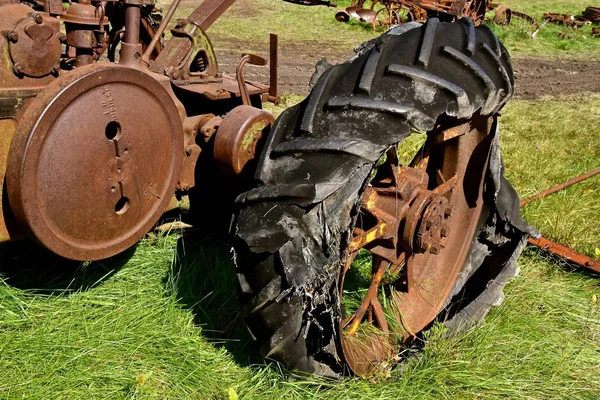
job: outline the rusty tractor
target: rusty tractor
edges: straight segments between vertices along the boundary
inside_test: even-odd
[[[272,117],[260,109],[261,100],[276,97],[275,87],[244,81],[243,73],[244,64],[266,65],[268,60],[248,54],[239,61],[236,79],[222,76],[210,41],[204,32],[234,0],[213,0],[204,2],[195,12],[172,29],[172,37],[164,47],[160,39],[179,2],[174,3],[159,26],[152,1],[78,1],[65,10],[60,0],[30,4],[11,0],[0,2],[0,144],[0,170],[2,202],[0,225],[0,242],[28,236],[62,257],[77,260],[95,260],[109,257],[125,250],[143,237],[165,211],[189,203],[188,196],[195,185],[196,163],[208,152],[221,169],[232,175],[239,174],[251,158],[264,129],[272,123]],[[272,66],[276,65],[276,37],[272,37]]]
[[[488,28],[469,17],[453,23],[430,17],[426,23],[401,26],[368,43],[348,62],[321,70],[311,93],[302,103],[287,110],[276,120],[260,108],[263,100],[276,100],[277,37],[272,37],[269,86],[244,80],[244,65],[267,65],[267,60],[255,55],[242,56],[234,78],[221,74],[206,30],[235,0],[206,0],[188,17],[177,22],[165,44],[161,38],[178,5],[175,0],[162,19],[157,16],[153,0],[78,0],[64,10],[61,0],[28,1],[0,0],[0,242],[28,237],[60,256],[75,260],[98,260],[120,253],[140,240],[168,209],[194,208],[201,224],[220,214],[222,227],[231,223],[240,301],[247,325],[262,355],[302,371],[336,377],[350,373],[368,375],[392,364],[402,347],[411,345],[435,320],[443,320],[451,331],[462,330],[484,316],[490,307],[502,301],[504,283],[517,272],[516,259],[532,231],[519,216],[519,198],[504,178],[498,138],[498,112],[513,95],[514,81],[508,53]],[[396,147],[414,131],[427,132],[425,142],[411,162],[400,162]],[[226,201],[208,209],[203,202],[225,194]]]

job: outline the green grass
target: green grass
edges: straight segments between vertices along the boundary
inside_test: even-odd
[[[412,356],[386,379],[372,382],[353,379],[340,383],[296,376],[254,357],[251,342],[242,326],[235,300],[234,270],[228,245],[214,239],[174,232],[165,236],[149,235],[134,251],[108,263],[66,264],[46,254],[34,255],[29,244],[2,246],[0,297],[0,398],[130,399],[235,398],[246,399],[317,398],[495,399],[508,398],[597,399],[600,395],[600,338],[599,281],[531,248],[520,259],[522,272],[507,288],[505,304],[494,309],[483,324],[456,338],[445,338],[439,326],[428,335],[423,354]],[[506,109],[502,121],[502,141],[508,177],[524,196],[595,166],[600,150],[596,142],[600,103],[600,95],[587,95],[576,101],[572,98],[512,102]],[[550,237],[560,239],[589,254],[598,237],[599,180],[582,184],[525,208],[525,217]],[[292,103],[300,99],[291,96],[285,101]],[[572,229],[578,223],[584,224],[581,229]],[[568,115],[558,112],[570,108]]]
[[[422,353],[411,356],[387,377],[373,382],[355,379],[338,382],[298,376],[259,359],[242,324],[235,299],[235,274],[228,243],[194,234],[171,233],[167,235],[148,235],[134,250],[110,261],[80,264],[65,262],[35,249],[31,243],[11,244],[0,247],[0,399],[238,399],[322,398],[333,399],[596,399],[600,397],[600,280],[530,247],[520,259],[521,274],[508,285],[504,304],[494,309],[482,324],[457,337],[448,339],[439,325],[428,334]],[[507,177],[524,197],[598,166],[600,147],[597,139],[600,122],[600,94],[585,94],[571,97],[511,101],[501,120],[501,137]],[[250,45],[276,27],[289,34],[283,41],[324,39],[323,52],[337,44],[349,47],[372,34],[358,25],[341,25],[333,29],[328,19],[334,10],[323,7],[301,7],[281,2],[259,0],[267,9],[254,16],[242,16],[240,9],[213,27],[225,44],[240,34]],[[524,217],[548,236],[595,256],[600,234],[600,177],[595,178],[525,207]],[[581,1],[505,1],[515,8],[532,14],[553,10],[563,12],[581,9]],[[537,54],[529,43],[522,54],[549,55],[558,54],[551,37],[539,41],[548,45]],[[274,114],[302,100],[301,96],[287,95],[280,106],[269,108]],[[406,161],[420,138],[414,135],[402,155]],[[270,26],[281,10],[285,19]],[[516,37],[507,37],[510,46],[518,41]],[[326,21],[323,27],[313,21]],[[308,21],[298,16],[311,15]]]
[[[502,141],[506,164],[506,175],[511,180],[522,197],[528,197],[556,184],[562,182],[600,166],[600,143],[597,139],[600,122],[600,94],[583,93],[568,97],[538,101],[524,101],[514,102],[507,108],[501,121]],[[600,201],[600,176],[596,176],[582,183],[526,206],[523,211],[523,215],[544,234],[566,245],[572,246],[590,256],[597,255],[596,248],[600,247]]]
[[[319,6],[309,7],[288,3],[281,0],[239,0],[208,30],[217,51],[255,51],[268,48],[268,34],[272,32],[280,35],[281,49],[293,51],[296,46],[306,46],[309,50],[321,51],[324,56],[329,52],[348,52],[359,43],[377,36],[381,32],[373,32],[371,26],[355,21],[345,24],[335,21],[334,16],[336,11],[345,9],[349,4],[348,0],[337,2],[338,8]],[[530,26],[516,17],[510,27],[495,26],[490,22],[490,27],[515,57],[560,58],[567,59],[600,60],[600,40],[591,36],[591,26],[576,29],[554,24],[547,24],[533,40],[527,35],[533,31]],[[567,13],[578,15],[591,3],[587,0],[568,0],[564,1],[548,0],[506,0],[501,3],[515,10],[526,13],[533,17],[538,23],[542,23],[543,14],[547,12]],[[193,3],[185,3],[181,5],[175,17],[186,17],[194,8]],[[566,35],[567,39],[559,37],[559,33]],[[169,3],[164,1],[163,7]],[[488,16],[493,17],[493,11]]]

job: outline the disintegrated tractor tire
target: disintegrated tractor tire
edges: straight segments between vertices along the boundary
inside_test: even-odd
[[[513,94],[514,81],[508,53],[486,26],[475,28],[469,19],[447,24],[431,18],[426,24],[390,31],[365,47],[354,59],[326,70],[304,102],[283,112],[273,127],[257,167],[255,188],[237,197],[238,209],[233,225],[239,293],[248,328],[258,344],[261,355],[301,371],[328,376],[340,376],[353,372],[362,376],[387,367],[400,348],[437,320],[445,320],[453,332],[479,321],[491,306],[501,301],[504,284],[517,270],[515,261],[524,244],[529,227],[520,219],[518,196],[503,177],[498,143],[496,115]],[[368,252],[372,265],[370,289],[358,309],[349,317],[343,298],[345,274],[361,248]],[[410,166],[399,166],[395,146],[416,131],[428,131],[427,141]],[[383,315],[379,294],[387,290],[389,311]],[[421,289],[430,280],[439,293],[430,296]],[[386,274],[396,272],[392,282]],[[401,333],[392,333],[397,325]]]

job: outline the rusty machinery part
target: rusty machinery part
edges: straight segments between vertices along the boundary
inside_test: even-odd
[[[171,4],[164,18],[161,17],[160,25],[156,26],[155,24],[148,24],[149,26],[147,30],[149,34],[151,28],[154,32],[150,36],[150,40],[144,49],[144,53],[141,58],[141,62],[146,66],[150,66],[150,59],[154,60],[158,54],[162,51],[163,46],[161,40],[163,34],[172,17],[179,5],[181,0],[174,0]]]
[[[66,13],[61,16],[61,20],[64,22],[66,31],[66,44],[75,50],[75,66],[80,67],[84,65],[90,64],[97,60],[108,46],[108,34],[109,20],[105,14],[105,7],[102,5],[95,6],[91,4],[91,0],[85,0],[73,4],[69,7]]]
[[[192,76],[200,77],[217,74],[218,68],[217,61],[210,41],[205,33],[218,17],[233,4],[236,0],[205,0],[188,18],[179,22],[175,28],[171,30],[173,36],[169,41],[169,52],[161,52],[151,66],[151,70],[161,74],[165,73],[173,79],[188,78]]]
[[[558,184],[535,195],[522,200],[519,205],[522,207],[532,202],[540,199],[557,192],[565,189],[575,184],[579,183],[596,175],[600,174],[600,168],[596,168],[583,174],[576,177],[568,180],[563,183]]]
[[[517,11],[513,10],[512,9],[511,14],[514,20],[514,17],[521,19],[537,29],[539,25],[537,23],[534,18],[524,13]]]
[[[393,3],[403,3],[426,10],[428,17],[436,17],[448,21],[468,17],[472,19],[473,23],[477,26],[484,22],[485,14],[489,7],[489,0],[386,0]]]
[[[54,253],[74,260],[95,260],[109,257],[126,249],[143,237],[157,221],[171,199],[179,176],[184,150],[182,126],[178,110],[169,93],[155,78],[139,70],[108,64],[98,63],[79,68],[60,78],[45,88],[25,111],[18,126],[9,152],[6,180],[10,205],[21,227]]]
[[[590,6],[585,9],[583,13],[583,17],[588,20],[594,23],[600,24],[600,7],[594,7]]]
[[[8,4],[0,7],[2,17],[0,21],[0,35],[4,36],[0,40],[0,45],[4,39],[8,44],[8,50],[11,62],[7,63],[3,61],[3,69],[12,65],[12,71],[6,71],[21,77],[25,76],[37,78],[58,73],[60,59],[62,48],[60,37],[60,25],[57,19],[42,12],[38,12],[23,4]],[[5,74],[0,71],[0,75]]]
[[[176,58],[170,53],[160,53],[165,55],[164,59],[160,54],[150,68],[158,73],[165,74],[174,80],[189,81],[193,78],[215,77],[218,72],[218,65],[211,41],[203,30],[191,23],[185,22],[183,25],[177,25],[171,31],[173,37],[179,39],[184,38],[188,43],[185,54],[183,54],[181,58],[177,57],[178,62],[173,62]]]
[[[150,52],[147,56],[150,60],[154,60],[160,53],[164,47],[162,34],[159,30],[159,26],[163,24],[163,18],[159,11],[153,5],[149,4],[141,7],[141,14],[139,30],[139,38],[143,52]],[[120,2],[109,2],[106,7],[106,13],[110,21],[110,30],[107,35],[108,48],[107,57],[113,63],[116,59],[116,52],[120,44],[125,33],[125,5]],[[148,49],[152,44],[152,50]]]
[[[250,161],[256,158],[257,149],[260,150],[259,142],[264,141],[268,132],[274,121],[273,117],[270,113],[248,105],[243,105],[235,108],[224,117],[217,130],[214,145],[214,157],[220,169],[225,173],[232,175],[239,175]]]
[[[339,22],[347,22],[351,18],[371,24],[375,27],[382,26],[389,26],[410,21],[424,22],[428,17],[436,17],[448,21],[469,17],[476,26],[484,22],[486,12],[489,8],[489,0],[372,0],[370,8],[364,8],[364,2],[354,2],[344,11],[338,12],[335,17]],[[383,7],[378,9],[374,8],[376,3],[380,3]]]
[[[511,20],[512,16],[512,11],[510,8],[501,5],[496,8],[496,11],[493,19],[493,23],[497,25],[506,26],[510,25]]]
[[[581,27],[588,24],[591,24],[591,22],[581,17],[578,17],[571,14],[548,13],[544,13],[543,16],[544,21],[552,22],[553,23],[575,27]]]
[[[600,260],[597,260],[583,254],[577,252],[568,247],[554,242],[544,237],[540,237],[538,238],[529,238],[528,242],[533,245],[556,256],[560,257],[567,261],[592,271],[596,273],[600,273]]]
[[[471,22],[442,23],[433,18],[398,35],[385,35],[370,44],[353,60],[324,71],[306,101],[284,112],[275,122],[258,163],[255,188],[240,195],[233,228],[239,291],[246,322],[262,355],[296,369],[336,377],[349,371],[365,375],[385,367],[398,351],[437,318],[446,318],[451,331],[459,330],[483,317],[491,306],[502,301],[502,289],[508,278],[517,272],[515,261],[525,243],[526,232],[533,232],[519,216],[518,196],[503,177],[495,115],[512,95],[514,82],[508,54],[486,26],[475,28]],[[428,131],[427,141],[411,165],[399,166],[393,149],[414,131]],[[347,278],[356,269],[351,260],[356,256],[371,264],[370,280]],[[349,293],[363,294],[351,304]],[[385,292],[388,307],[382,306]]]
[[[560,244],[553,242],[548,239],[543,237],[537,238],[530,238],[529,243],[555,255],[563,258],[584,268],[589,269],[600,274],[600,261],[594,259],[590,257],[580,253]],[[520,202],[521,207],[525,206],[530,203],[567,188],[599,174],[600,174],[600,168],[597,168],[569,180],[561,184],[556,185],[533,196],[525,199]]]
[[[256,55],[250,54],[244,54],[241,58],[236,68],[236,77],[239,91],[240,95],[243,105],[250,105],[250,97],[248,93],[248,89],[243,74],[244,65],[248,64],[256,66],[265,66],[268,64],[267,60],[263,58]]]
[[[331,7],[337,7],[337,4],[330,1],[324,0],[283,0],[290,3],[308,6],[316,6],[321,5]]]
[[[390,4],[378,10],[371,18],[371,23],[374,30],[380,27],[388,28],[392,26],[401,24],[415,20],[415,17],[410,6],[408,5],[402,5],[394,6]]]

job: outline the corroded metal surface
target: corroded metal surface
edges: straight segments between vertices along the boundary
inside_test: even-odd
[[[592,272],[600,273],[600,261],[592,258],[583,254],[579,253],[568,247],[557,243],[543,237],[538,238],[530,238],[527,242],[553,254],[579,266],[594,271]]]
[[[153,0],[121,0],[113,2],[78,0],[64,10],[60,1],[49,0],[28,5],[12,1],[0,3],[0,183],[7,182],[2,188],[2,207],[0,215],[0,241],[13,240],[18,232],[23,232],[58,254],[68,258],[89,260],[109,257],[131,246],[145,234],[165,210],[175,207],[190,208],[188,191],[196,185],[197,163],[204,147],[211,149],[205,156],[213,162],[213,139],[222,118],[242,102],[256,106],[261,98],[276,101],[277,36],[271,38],[271,86],[246,82],[240,72],[238,79],[220,75],[212,44],[204,32],[235,0],[206,0],[187,19],[178,21],[168,42],[163,45],[161,36],[180,2],[174,2],[162,24]],[[254,109],[260,116],[227,124],[223,132],[239,134],[245,149],[243,154],[236,149],[223,149],[223,145],[239,146],[235,139],[222,134],[220,151],[229,151],[231,168],[245,164],[248,155],[253,156],[259,135],[254,135],[258,123],[264,128],[272,123],[264,112]],[[243,62],[267,64],[261,57],[249,56]],[[106,50],[110,64],[97,62]]]
[[[85,260],[101,259],[127,249],[143,236],[158,219],[171,199],[179,173],[183,150],[183,137],[179,114],[170,96],[155,79],[140,71],[108,64],[95,64],[75,70],[44,89],[27,109],[21,119],[11,146],[7,169],[7,187],[11,206],[21,225],[44,246],[64,257]]]
[[[265,138],[268,131],[274,122],[274,118],[271,114],[248,105],[243,105],[237,107],[225,116],[218,129],[215,140],[214,147],[214,157],[221,170],[232,175],[236,175],[240,174],[248,163],[255,158],[256,153],[261,151],[258,145],[261,140]]]
[[[554,242],[544,237],[530,238],[529,243],[551,253],[568,261],[596,272],[600,273],[600,261],[593,259],[593,258],[577,252],[569,247]],[[561,184],[556,185],[533,196],[525,199],[520,202],[520,206],[522,207],[530,203],[565,189],[573,185],[600,174],[600,168],[597,168],[569,180]]]
[[[470,17],[477,26],[485,20],[485,14],[489,9],[490,4],[489,0],[373,0],[369,8],[364,7],[365,1],[355,1],[343,12],[336,13],[336,18],[338,21],[345,22],[351,17],[373,25],[375,29],[378,26],[388,26],[411,21],[423,22],[429,17],[438,17],[444,20],[452,20],[465,17]],[[375,8],[375,3],[380,3],[384,7],[376,11]]]
[[[363,376],[392,356],[396,343],[411,339],[435,319],[448,295],[465,260],[482,208],[483,181],[491,144],[488,134],[492,120],[480,117],[464,125],[430,132],[426,143],[410,166],[399,166],[395,148],[388,151],[385,161],[378,169],[363,195],[361,211],[341,274],[340,297],[343,293],[345,278],[359,252],[364,249],[371,253],[372,272],[370,284],[359,307],[340,323],[344,356],[354,372]],[[399,330],[391,331],[378,298],[379,288],[387,273],[395,276],[389,286],[391,291],[387,296]]]
[[[583,17],[586,19],[595,23],[600,23],[600,7],[595,7],[589,6],[584,10]]]
[[[7,195],[4,191],[5,174],[8,157],[9,148],[17,125],[15,119],[0,119],[0,242],[10,241],[15,235],[14,231],[13,233],[14,225],[11,227],[9,221],[13,219],[11,210],[7,203],[8,203]]]
[[[540,199],[564,189],[578,183],[590,178],[596,175],[600,174],[600,168],[597,168],[590,171],[569,180],[563,183],[558,184],[535,195],[528,198],[522,200],[520,204],[522,207],[528,204],[533,201]]]

